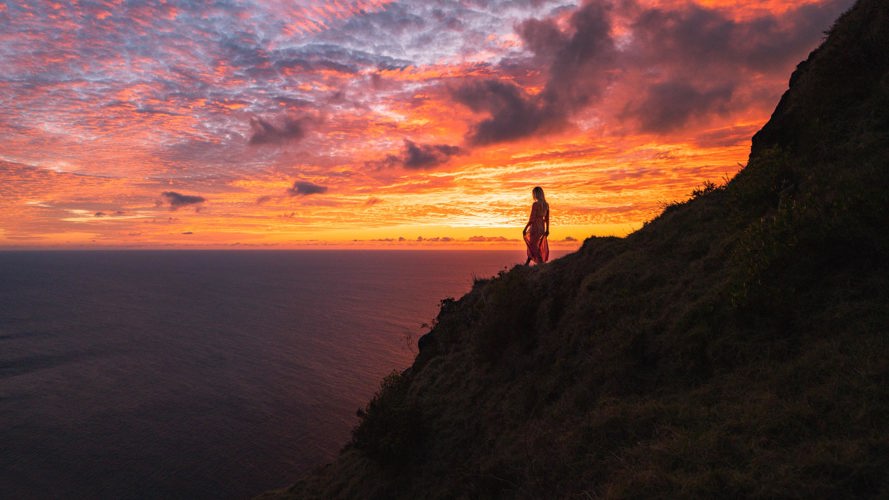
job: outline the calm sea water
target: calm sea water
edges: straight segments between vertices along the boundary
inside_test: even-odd
[[[123,252],[0,252],[0,498],[130,498],[241,498],[288,484],[313,467],[331,459],[348,439],[357,409],[369,401],[383,375],[411,364],[422,323],[436,316],[439,299],[468,292],[473,276],[487,277],[524,259],[522,252],[483,251],[273,251],[251,252],[193,251],[131,251]]]

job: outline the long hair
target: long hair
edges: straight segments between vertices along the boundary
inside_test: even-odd
[[[549,206],[545,198],[544,191],[540,186],[535,186],[532,191],[532,195],[534,199],[540,202],[545,206]]]

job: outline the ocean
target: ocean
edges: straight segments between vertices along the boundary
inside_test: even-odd
[[[292,483],[310,469],[333,459],[357,422],[356,411],[372,397],[384,375],[409,366],[416,352],[416,341],[436,315],[440,299],[460,296],[469,290],[474,276],[488,277],[525,260],[522,251],[92,251],[0,252],[0,498],[244,498]]]

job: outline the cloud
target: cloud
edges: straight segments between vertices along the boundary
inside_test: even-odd
[[[431,168],[445,163],[449,161],[450,157],[461,153],[461,149],[455,146],[440,144],[427,145],[417,144],[409,140],[405,140],[405,150],[403,158],[403,166],[410,169],[422,169]]]
[[[270,57],[273,61],[273,67],[277,70],[296,69],[306,72],[321,70],[327,70],[352,75],[358,73],[361,68],[403,68],[409,65],[411,61],[373,53],[352,47],[346,47],[333,43],[313,43],[296,48],[285,48],[269,52]]]
[[[176,210],[181,207],[191,205],[196,205],[207,201],[204,197],[193,195],[186,195],[171,191],[162,192],[162,197],[164,197],[169,205],[171,210]]]
[[[397,166],[401,166],[405,168],[414,170],[429,169],[445,164],[454,156],[462,153],[463,151],[460,147],[451,145],[441,144],[419,144],[404,138],[404,151],[399,155],[389,155],[381,162],[370,162],[382,166],[390,167]]]
[[[365,207],[370,207],[382,202],[383,200],[380,199],[375,197],[372,197],[365,201],[366,202],[362,205]]]
[[[0,52],[6,53],[0,119],[4,158],[37,165],[6,178],[0,237],[70,231],[64,207],[30,204],[42,200],[88,207],[96,233],[115,238],[142,217],[138,207],[126,219],[113,213],[123,192],[129,200],[157,198],[159,212],[223,205],[234,226],[266,229],[257,213],[282,214],[281,200],[299,201],[298,221],[321,228],[353,209],[354,224],[438,223],[442,220],[484,221],[509,214],[494,203],[454,204],[455,193],[483,193],[547,175],[579,201],[565,212],[576,224],[625,220],[673,192],[687,192],[700,178],[688,164],[714,165],[742,160],[728,151],[692,151],[744,144],[773,109],[795,64],[815,47],[832,22],[854,0],[806,0],[802,2],[703,0],[496,0],[392,2],[388,1],[307,2],[130,2],[118,10],[99,2],[76,2],[57,10],[31,2],[0,3],[11,22],[0,23]],[[467,169],[453,149],[518,141],[556,131],[570,132],[549,144],[520,145],[477,154],[464,175],[438,175],[437,170]],[[600,181],[625,195],[607,203],[631,207],[622,212],[599,205]],[[188,203],[158,194],[174,188],[183,196],[205,193],[215,204]],[[351,196],[343,199],[294,185],[294,179],[312,181]],[[674,160],[644,159],[652,149],[674,152]],[[273,192],[260,187],[283,177],[292,180]],[[610,179],[619,172],[647,172],[640,178]],[[371,209],[371,196],[383,197],[387,210]],[[146,243],[161,239],[161,233],[144,233]],[[637,137],[640,130],[667,138]],[[362,168],[369,159],[383,171]]]
[[[644,64],[659,61],[685,65],[699,70],[711,64],[730,68],[739,66],[760,71],[777,71],[783,73],[788,65],[794,63],[817,42],[836,15],[852,3],[848,0],[828,0],[817,4],[805,4],[794,8],[782,15],[780,19],[774,13],[742,20],[731,19],[726,11],[689,3],[677,8],[653,8],[627,13],[635,17],[631,25],[634,41],[630,51],[642,58],[639,62]]]
[[[516,140],[537,133],[545,133],[563,128],[569,117],[589,105],[601,96],[608,82],[607,71],[613,67],[615,59],[615,46],[611,36],[611,8],[608,2],[589,2],[569,16],[568,31],[562,31],[553,19],[540,20],[534,19],[527,20],[517,26],[516,31],[526,46],[534,55],[534,64],[544,66],[547,79],[543,90],[538,94],[531,95],[515,83],[497,80],[468,82],[453,91],[454,98],[474,111],[489,113],[489,117],[471,126],[468,139],[471,144],[482,145]]]
[[[310,182],[302,181],[296,181],[287,191],[290,196],[305,196],[324,193],[328,191],[328,187],[315,184]]]
[[[467,241],[472,242],[499,242],[514,241],[518,240],[510,240],[505,237],[501,236],[470,236]]]
[[[549,68],[547,84],[542,93],[542,98],[553,111],[568,114],[576,107],[584,107],[599,97],[607,84],[606,71],[614,66],[616,53],[615,45],[611,35],[611,3],[594,1],[588,3],[576,11],[569,19],[569,30],[574,32],[569,36],[554,37],[548,36],[541,41],[538,31],[536,40],[525,24],[518,31],[530,44],[537,57],[550,55],[552,62]]]
[[[809,4],[793,8],[779,19],[773,13],[740,20],[733,19],[728,11],[689,3],[676,7],[639,8],[637,4],[622,14],[631,18],[632,41],[622,49],[623,73],[629,81],[636,75],[635,94],[630,94],[620,118],[636,117],[640,131],[662,134],[672,132],[716,115],[724,116],[748,106],[757,81],[768,75],[783,79],[787,70],[818,42],[823,30],[843,7],[849,4],[849,0],[829,0],[819,4]]]
[[[285,116],[280,125],[274,124],[260,117],[255,117],[251,118],[250,123],[252,133],[248,143],[252,145],[281,144],[301,140],[305,135],[307,126],[309,119],[305,117],[301,117]]]
[[[730,126],[701,133],[696,136],[694,141],[697,146],[707,148],[732,146],[749,142],[751,138],[760,128],[759,124],[747,125]]]
[[[538,99],[527,94],[524,89],[513,83],[494,80],[485,80],[466,83],[453,91],[453,98],[476,112],[487,112],[491,116],[472,126],[467,140],[474,145],[485,145],[513,140],[528,136],[548,124],[557,122],[560,117],[552,115],[550,110],[545,109]]]
[[[729,9],[705,7],[693,2],[661,3],[652,6],[636,1],[589,0],[565,19],[561,9],[548,18],[528,19],[517,24],[514,28],[530,58],[505,57],[496,68],[501,77],[466,81],[450,92],[454,100],[487,117],[470,124],[466,141],[475,146],[513,141],[534,135],[543,135],[564,129],[578,113],[600,103],[599,113],[613,112],[611,119],[635,118],[640,131],[660,134],[672,132],[699,121],[749,106],[751,88],[744,89],[747,93],[740,99],[739,84],[758,75],[782,73],[818,41],[822,31],[851,0],[831,0],[792,8],[780,19],[772,13],[740,19],[733,18]],[[602,102],[607,91],[616,102]]]
[[[384,8],[349,18],[341,27],[327,31],[319,38],[326,42],[346,46],[355,51],[372,49],[373,55],[368,54],[369,62],[380,68],[401,68],[433,63],[453,54],[452,50],[468,43],[473,44],[474,50],[494,42],[485,38],[500,31],[505,32],[511,23],[502,19],[503,9],[495,13],[485,11],[473,3],[414,0],[410,2],[387,2]],[[383,53],[389,55],[387,59],[382,58]],[[512,15],[523,15],[513,11]]]
[[[521,37],[526,47],[535,54],[538,58],[554,58],[557,54],[558,50],[566,45],[568,41],[568,36],[560,30],[555,21],[550,19],[528,19],[520,24],[516,30]]]
[[[638,118],[642,132],[666,133],[682,128],[695,117],[704,116],[714,113],[724,114],[728,112],[729,105],[734,89],[731,85],[725,84],[712,88],[702,90],[687,82],[664,82],[648,87],[642,101],[628,104],[625,115]]]
[[[442,144],[418,144],[406,139],[404,139],[405,149],[402,155],[398,160],[405,168],[412,169],[425,169],[432,168],[447,163],[451,157],[462,152],[461,147]]]

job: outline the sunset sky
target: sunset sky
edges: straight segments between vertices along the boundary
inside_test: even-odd
[[[555,248],[574,248],[588,235],[625,235],[659,213],[665,203],[684,199],[705,180],[720,182],[734,175],[747,158],[751,135],[767,121],[797,64],[822,41],[824,33],[853,0],[593,0],[585,2],[535,0],[297,1],[45,1],[0,1],[0,248],[312,247],[401,248],[522,248],[520,232],[530,210],[532,187],[542,185],[552,208],[551,242]]]

